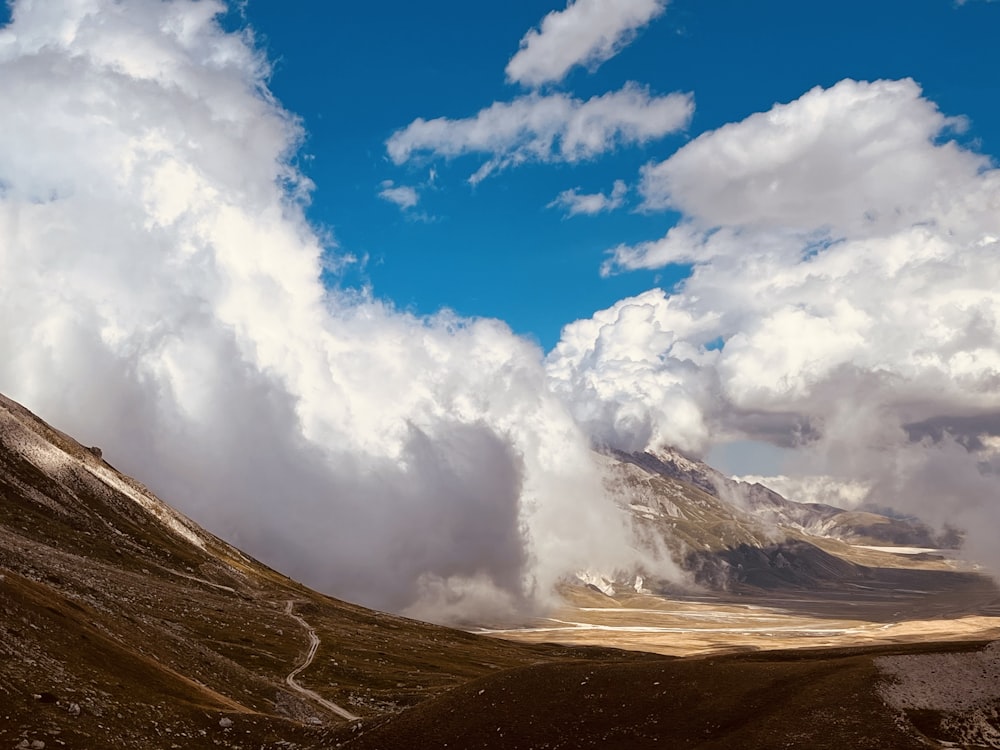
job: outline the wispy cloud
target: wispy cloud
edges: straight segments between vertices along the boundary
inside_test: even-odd
[[[509,81],[534,87],[561,81],[574,66],[581,65],[594,68],[614,56],[632,41],[638,31],[663,12],[667,0],[571,0],[564,10],[551,12],[542,21],[538,30],[532,29],[521,39],[519,51],[509,61],[505,71]]]
[[[690,94],[651,95],[648,88],[629,82],[620,90],[582,100],[563,94],[542,95],[532,94],[517,98],[510,102],[498,102],[467,119],[418,119],[389,138],[386,149],[394,163],[402,164],[423,153],[431,157],[452,158],[467,154],[485,154],[488,158],[469,179],[474,185],[497,171],[528,162],[576,162],[594,158],[621,146],[645,143],[685,128],[695,108]]]
[[[411,186],[396,185],[392,180],[386,180],[381,183],[378,195],[383,199],[394,204],[403,210],[412,209],[418,205],[420,198],[419,194],[415,188]]]
[[[622,180],[615,180],[610,194],[601,193],[587,194],[580,193],[578,188],[569,189],[560,193],[547,207],[564,209],[567,216],[584,215],[593,215],[616,210],[624,204],[624,199],[628,191],[626,183]]]

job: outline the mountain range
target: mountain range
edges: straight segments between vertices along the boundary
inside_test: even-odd
[[[372,611],[310,590],[206,531],[105,461],[99,448],[83,446],[9,399],[0,397],[0,745],[17,748],[424,748],[585,748],[702,747],[919,748],[930,742],[993,742],[1000,731],[1000,658],[986,636],[957,643],[895,643],[858,649],[746,651],[680,658],[600,646],[511,642]],[[857,545],[951,546],[915,520],[794,503],[760,485],[742,485],[672,450],[650,454],[604,454],[610,478],[641,533],[659,538],[702,590],[754,595],[790,590],[826,591],[861,581],[889,580],[901,570],[953,584],[975,585],[985,607],[998,601],[995,588],[973,572],[956,570],[940,555],[904,556]],[[566,583],[567,597],[600,597],[604,607],[620,606],[622,592],[669,595],[670,581],[631,581],[597,574]],[[931,673],[964,686],[964,701],[940,706],[913,687]]]

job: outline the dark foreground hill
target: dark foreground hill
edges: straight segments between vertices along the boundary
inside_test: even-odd
[[[882,678],[875,659],[901,652],[897,649],[769,652],[763,654],[623,663],[554,663],[515,669],[465,685],[382,724],[346,746],[355,750],[406,750],[410,748],[523,748],[637,750],[648,748],[699,748],[705,750],[799,748],[810,750],[907,750],[945,745],[931,740],[983,742],[991,728],[986,722],[932,710],[908,712],[930,736],[919,734],[903,713],[888,708],[878,691]],[[931,658],[943,648],[934,645],[909,648],[915,659]]]
[[[988,739],[996,724],[997,696],[974,681],[964,700],[940,706],[886,692],[886,686],[905,685],[908,672],[885,671],[870,652],[779,653],[676,660],[614,650],[518,645],[378,613],[318,594],[251,559],[166,506],[140,484],[114,470],[95,450],[84,447],[0,396],[0,747],[36,750],[47,748],[238,748],[799,747],[922,747],[922,734],[959,741]],[[971,645],[915,647],[950,660],[992,677],[992,652],[981,658]],[[927,662],[939,675],[950,667]]]

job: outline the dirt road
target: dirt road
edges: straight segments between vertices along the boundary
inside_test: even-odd
[[[361,718],[338,705],[324,698],[314,691],[300,685],[294,678],[312,664],[321,641],[314,629],[302,618],[294,613],[294,600],[287,600],[285,612],[299,623],[307,632],[309,640],[309,647],[306,657],[303,662],[286,677],[286,682],[290,688],[312,700],[329,711],[349,721],[354,721]]]

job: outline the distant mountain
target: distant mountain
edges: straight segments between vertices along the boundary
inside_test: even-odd
[[[603,457],[611,480],[609,488],[628,507],[638,528],[647,536],[663,541],[679,564],[690,571],[699,583],[723,589],[744,584],[761,588],[808,587],[861,579],[867,575],[865,566],[830,550],[842,552],[852,545],[920,547],[925,548],[954,547],[960,541],[954,533],[938,535],[918,520],[844,509],[824,504],[794,502],[759,483],[749,484],[729,478],[708,465],[669,448],[654,452],[631,453],[611,452]]]
[[[961,543],[960,536],[952,529],[939,534],[917,519],[865,510],[847,510],[826,504],[798,502],[787,498],[759,483],[750,484],[729,478],[703,462],[691,459],[672,449],[665,449],[655,453],[615,454],[619,459],[636,465],[651,473],[673,478],[702,490],[708,494],[726,501],[768,524],[795,529],[817,536],[825,536],[856,544],[877,544],[937,548],[952,548]]]

